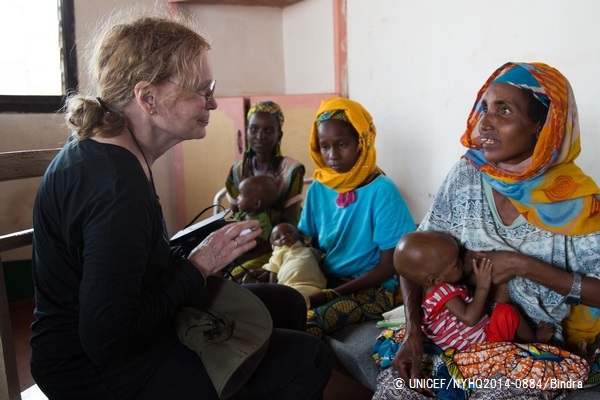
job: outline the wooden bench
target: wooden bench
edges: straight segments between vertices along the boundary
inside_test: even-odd
[[[0,236],[0,362],[0,399],[13,400],[21,399],[21,395],[18,374],[15,348],[11,324],[7,294],[1,257],[1,253],[31,245],[33,236],[33,229],[29,229],[6,234]],[[38,177],[42,176],[48,165],[60,149],[43,149],[39,150],[7,152],[0,153],[0,182],[12,181]],[[26,396],[37,391],[37,387],[33,387],[24,392]],[[45,398],[32,395],[29,399]]]

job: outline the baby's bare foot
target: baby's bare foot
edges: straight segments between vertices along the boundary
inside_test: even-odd
[[[542,343],[548,343],[553,336],[556,330],[553,324],[546,322],[542,321],[537,325],[535,334],[537,342]]]
[[[589,352],[589,356],[593,355],[594,353],[600,349],[600,335],[597,335],[595,340],[593,343],[589,344],[586,343],[586,347],[588,352]]]
[[[575,354],[583,358],[591,358],[600,348],[600,335],[598,335],[593,343],[589,343],[583,341],[578,343],[576,349],[570,350]]]
[[[587,342],[583,341],[577,344],[577,348],[573,353],[583,358],[586,358],[588,355],[588,346]]]

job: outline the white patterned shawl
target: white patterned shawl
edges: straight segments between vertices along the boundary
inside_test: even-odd
[[[441,186],[430,209],[420,225],[419,230],[446,231],[458,239],[467,249],[475,251],[485,251],[500,250],[516,251],[535,257],[558,268],[600,278],[600,232],[576,236],[565,236],[538,229],[521,217],[510,226],[505,226],[499,219],[494,217],[494,211],[490,206],[486,196],[480,173],[462,158],[452,169]],[[552,322],[557,328],[556,339],[563,341],[560,321],[569,314],[569,306],[565,304],[563,296],[543,286],[521,277],[517,277],[509,281],[509,290],[513,302],[536,324],[540,321]]]

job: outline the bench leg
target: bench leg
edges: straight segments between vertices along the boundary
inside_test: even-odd
[[[0,399],[17,400],[21,399],[15,348],[14,343],[8,303],[4,275],[2,265],[0,259],[0,356]]]

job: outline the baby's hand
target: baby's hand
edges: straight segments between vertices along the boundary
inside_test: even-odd
[[[476,287],[489,289],[491,284],[492,274],[493,265],[491,260],[487,258],[482,258],[479,260],[472,260],[473,269],[476,279]]]
[[[469,250],[465,250],[463,254],[462,253],[463,268],[466,275],[468,275],[472,273],[473,267],[472,269],[473,261],[478,261],[482,258],[485,257],[485,254],[481,252],[477,252]]]

